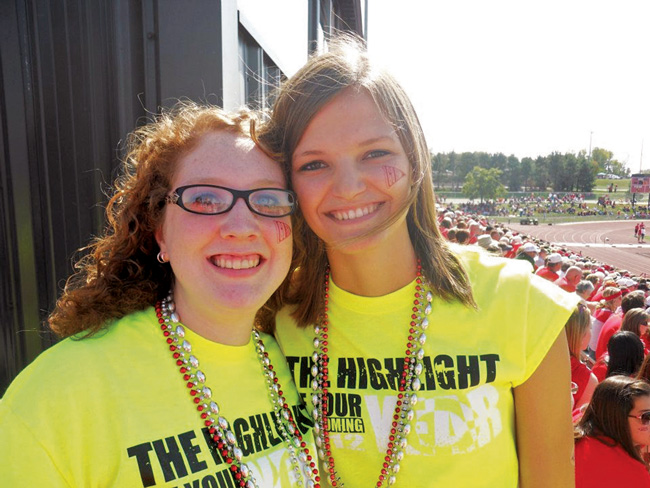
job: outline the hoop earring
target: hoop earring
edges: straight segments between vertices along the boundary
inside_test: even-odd
[[[159,263],[164,264],[168,262],[167,254],[161,251],[157,254],[156,258]]]

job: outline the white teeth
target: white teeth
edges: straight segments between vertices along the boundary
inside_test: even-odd
[[[212,260],[213,264],[218,267],[222,268],[231,269],[248,269],[253,268],[258,266],[260,261],[260,256],[251,256],[247,258],[228,257],[230,258],[218,257]]]
[[[375,212],[379,208],[379,204],[362,207],[352,210],[344,211],[336,211],[332,212],[332,216],[337,220],[341,221],[348,220],[353,220]]]

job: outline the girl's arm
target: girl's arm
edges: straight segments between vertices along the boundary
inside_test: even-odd
[[[573,488],[575,483],[573,451],[574,447],[571,413],[570,380],[570,366],[568,346],[564,331],[562,331],[537,369],[527,381],[514,389],[514,396],[517,448],[519,460],[519,474],[520,488],[552,487]]]
[[[574,410],[583,406],[584,405],[588,404],[598,383],[598,380],[595,375],[591,373],[588,383],[581,397],[579,398],[574,407]]]

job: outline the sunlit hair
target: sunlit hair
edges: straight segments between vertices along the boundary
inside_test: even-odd
[[[576,286],[576,294],[582,296],[582,294],[586,294],[587,293],[591,295],[593,292],[595,288],[592,282],[585,279],[586,280],[581,280]]]
[[[633,442],[630,430],[628,416],[633,409],[636,398],[650,395],[650,385],[644,381],[619,375],[607,378],[596,387],[592,397],[581,419],[576,426],[574,432],[576,440],[587,436],[592,437],[610,446],[619,445],[633,458],[647,466],[640,455]],[[611,442],[602,436],[610,438]]]
[[[645,304],[645,293],[640,290],[636,290],[629,293],[622,298],[621,307],[624,314],[628,311],[634,308],[643,308]]]
[[[637,379],[641,379],[650,382],[650,354],[646,355],[642,363],[636,376]]]
[[[582,340],[589,329],[591,325],[590,314],[589,309],[580,302],[565,325],[565,329],[567,337],[570,354],[577,359],[580,359],[581,347]]]
[[[173,277],[170,265],[159,263],[156,258],[159,248],[155,238],[155,232],[162,222],[165,210],[165,197],[172,190],[171,185],[180,158],[193,149],[205,133],[222,131],[248,137],[253,113],[244,111],[229,114],[217,107],[196,105],[190,102],[185,102],[157,117],[153,122],[134,131],[127,140],[127,153],[106,209],[107,226],[103,234],[82,250],[83,256],[76,264],[76,273],[68,279],[63,293],[49,319],[50,326],[60,336],[65,337],[82,332],[92,335],[108,322],[152,305],[167,294],[171,286]],[[266,305],[277,300],[275,295]],[[264,309],[261,316],[269,311]]]
[[[629,331],[617,331],[609,340],[607,348],[609,358],[606,377],[620,374],[628,376],[636,375],[640,368],[644,358],[644,347],[642,342],[638,335]]]
[[[602,296],[603,297],[598,304],[598,308],[606,308],[610,310],[614,311],[614,307],[615,299],[611,300],[607,300],[607,298],[620,293],[621,290],[617,287],[613,286],[608,286],[603,289]]]
[[[648,319],[648,315],[643,308],[632,308],[625,313],[622,321],[620,331],[628,331],[632,332],[638,336],[641,336],[640,328],[642,324],[647,324]]]
[[[458,259],[449,249],[437,226],[430,157],[423,132],[414,109],[406,93],[391,75],[374,67],[360,41],[347,36],[330,41],[328,52],[314,57],[281,87],[276,99],[270,121],[258,130],[256,136],[272,155],[283,163],[287,176],[291,176],[292,155],[312,118],[329,102],[346,89],[368,94],[388,123],[394,128],[411,166],[410,182],[411,191],[402,208],[372,232],[379,232],[387,228],[406,214],[409,233],[417,256],[421,262],[424,274],[431,284],[433,293],[445,300],[457,300],[466,305],[474,305],[469,279]],[[301,212],[295,214],[294,235],[298,268],[294,281],[300,302],[294,315],[299,325],[304,326],[316,322],[322,310],[324,295],[322,281],[327,265],[326,246],[308,227]]]

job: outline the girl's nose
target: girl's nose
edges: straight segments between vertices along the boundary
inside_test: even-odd
[[[260,234],[260,229],[258,217],[251,212],[243,198],[240,198],[229,212],[223,215],[223,219],[220,228],[220,233],[222,237],[227,238],[249,239],[258,237]]]
[[[336,197],[349,200],[364,192],[367,187],[364,175],[353,163],[343,163],[337,170],[334,175],[333,190]]]

